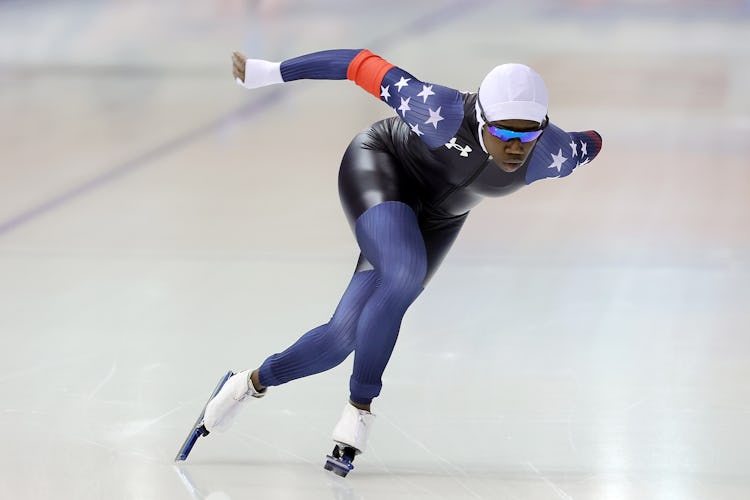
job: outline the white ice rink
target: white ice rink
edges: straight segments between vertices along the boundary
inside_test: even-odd
[[[271,499],[748,500],[750,493],[750,7],[745,0],[529,0],[392,0],[40,1],[4,0],[0,7],[0,500],[72,499],[215,500]],[[342,152],[353,134],[392,111],[350,82],[302,81],[252,92],[231,81],[231,50],[276,61],[320,49],[368,47],[424,80],[472,91],[492,65],[524,61],[543,74],[551,91],[551,120],[567,130],[597,129],[605,139],[600,157],[565,179],[540,181],[510,197],[486,201],[473,211],[450,256],[407,315],[374,412],[378,415],[368,452],[355,460],[356,470],[343,481],[322,469],[332,430],[347,396],[351,358],[332,372],[271,389],[268,398],[250,403],[232,430],[200,440],[186,464],[176,467],[172,459],[218,378],[227,370],[253,367],[329,317],[353,270],[357,249],[337,199],[337,171]]]

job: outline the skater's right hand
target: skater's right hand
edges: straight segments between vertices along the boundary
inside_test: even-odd
[[[233,51],[232,55],[233,67],[233,75],[235,79],[240,81],[244,83],[245,79],[246,62],[247,58],[245,55],[237,51]]]
[[[248,89],[253,89],[284,82],[280,69],[281,63],[269,61],[261,59],[249,59],[242,53],[238,51],[232,51],[233,75],[236,82],[241,86]]]

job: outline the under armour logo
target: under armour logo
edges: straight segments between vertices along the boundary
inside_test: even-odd
[[[468,157],[470,152],[472,152],[472,148],[468,145],[462,147],[456,143],[456,139],[455,137],[451,139],[452,140],[444,145],[449,149],[453,149],[454,148],[460,151],[460,156],[464,157]]]

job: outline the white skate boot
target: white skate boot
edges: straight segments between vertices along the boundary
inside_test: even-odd
[[[176,456],[175,461],[185,461],[199,437],[207,436],[211,431],[217,430],[222,431],[229,427],[240,408],[240,404],[249,396],[259,398],[265,395],[266,390],[257,391],[250,380],[251,371],[247,370],[236,374],[230,371],[225,374],[217,385]]]
[[[333,431],[333,438],[335,445],[331,455],[327,455],[327,459],[324,468],[344,478],[354,467],[352,463],[355,456],[365,451],[371,427],[374,422],[375,415],[365,410],[361,410],[347,403],[338,422]]]
[[[204,413],[203,424],[208,432],[216,431],[223,432],[227,430],[232,424],[243,403],[248,396],[256,398],[263,397],[266,393],[265,389],[261,392],[256,390],[250,378],[251,373],[250,369],[231,376],[214,397],[207,403]]]

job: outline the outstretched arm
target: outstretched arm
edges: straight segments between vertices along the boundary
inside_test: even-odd
[[[257,59],[249,59],[239,52],[233,52],[233,74],[238,83],[247,88],[254,88],[301,79],[351,80],[377,98],[391,106],[418,137],[430,147],[438,147],[449,141],[458,129],[464,117],[463,98],[457,90],[435,84],[420,81],[412,75],[365,49],[335,49],[308,54],[279,62],[273,62]]]
[[[602,139],[599,133],[592,130],[580,132],[567,132],[550,123],[535,146],[531,156],[525,178],[527,184],[541,179],[553,177],[564,177],[570,174],[576,168],[589,163],[598,155],[602,147]]]
[[[339,80],[347,78],[347,73],[350,63],[361,50],[349,49],[337,49],[312,53],[280,62],[275,62],[259,59],[252,59],[237,51],[233,52],[233,74],[237,82],[244,87],[251,89],[278,83],[282,83],[302,79],[316,79]]]

